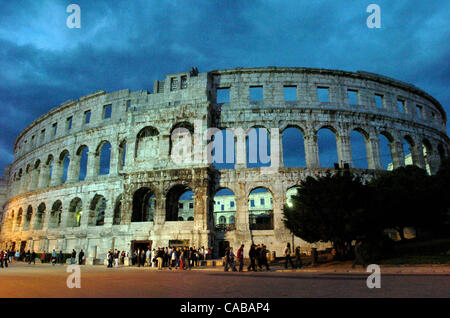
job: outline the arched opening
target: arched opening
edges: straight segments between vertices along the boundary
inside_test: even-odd
[[[86,145],[82,145],[77,151],[77,155],[79,162],[78,180],[80,181],[84,181],[86,177],[87,173],[88,158],[89,154],[89,149]]]
[[[300,188],[299,186],[294,186],[290,188],[286,191],[286,204],[289,208],[293,206],[293,197],[297,195]]]
[[[114,208],[114,212],[113,225],[120,225],[122,217],[122,194],[117,197]]]
[[[236,146],[235,135],[231,130],[227,129],[223,129],[213,134],[212,139],[211,147],[212,163],[215,168],[219,170],[222,169],[234,169],[236,160],[235,148]]]
[[[360,129],[356,129],[351,132],[350,137],[352,155],[353,167],[363,169],[368,169],[367,145],[368,134],[364,131]]]
[[[223,188],[216,192],[214,199],[214,222],[216,231],[221,232],[231,231],[235,229],[236,200],[235,193],[227,188]]]
[[[394,144],[393,143],[394,139],[393,139],[392,135],[386,132],[381,132],[379,136],[379,146],[381,159],[382,167],[386,170],[393,170],[393,156],[392,156]]]
[[[156,197],[153,191],[150,188],[144,187],[139,189],[134,193],[133,198],[133,209],[132,213],[131,222],[153,222],[155,213],[156,205]]]
[[[319,159],[321,167],[326,168],[334,167],[334,164],[339,162],[337,151],[337,133],[333,128],[329,127],[325,127],[320,129],[317,133],[319,153]]]
[[[35,221],[33,228],[34,229],[42,229],[43,227],[45,215],[45,212],[46,208],[45,203],[41,203],[38,207],[36,214]]]
[[[95,195],[91,202],[90,207],[88,226],[103,226],[104,224],[106,205],[106,199],[101,195]]]
[[[48,228],[51,229],[55,228],[59,228],[61,223],[62,209],[62,203],[60,200],[56,200],[52,206],[52,207],[48,224]]]
[[[70,162],[70,155],[68,151],[66,150],[62,152],[59,159],[60,161],[60,165],[62,166],[62,170],[61,183],[65,183],[67,181],[68,173]]]
[[[187,186],[183,185],[176,185],[170,189],[166,196],[166,221],[176,221],[193,220],[194,216],[194,194],[192,190]]]
[[[272,195],[267,188],[259,187],[252,190],[249,195],[248,205],[249,209],[249,220],[250,230],[274,230],[273,213],[273,200]]]
[[[431,143],[426,139],[424,139],[422,145],[423,157],[424,157],[426,172],[427,170],[428,175],[430,175],[432,174],[434,169],[433,162],[433,153]]]
[[[262,127],[255,127],[248,130],[246,141],[247,157],[247,168],[253,168],[270,167],[271,161],[270,137],[269,133],[267,129]]]
[[[158,158],[159,154],[158,139],[159,132],[155,127],[148,126],[142,129],[141,129],[136,138],[136,144],[135,155],[136,159],[143,159]]]
[[[188,122],[181,122],[183,123],[178,123],[172,128],[170,137],[169,146],[169,155],[172,161],[179,164],[187,163],[188,164],[192,162],[193,156],[193,151],[192,151],[194,135],[194,127]]]
[[[18,231],[21,229],[22,223],[23,213],[23,209],[21,208],[19,208],[16,220],[16,223],[15,230]]]
[[[71,200],[69,207],[69,212],[67,224],[67,227],[79,227],[81,224],[81,218],[83,213],[82,208],[82,200],[78,197]]]
[[[124,140],[120,143],[119,148],[119,169],[123,169],[124,168],[126,164],[126,160],[127,144],[126,140]]]
[[[289,127],[283,131],[282,135],[282,139],[283,161],[285,167],[306,167],[306,161],[304,139],[304,135],[302,130],[298,128],[294,127]]]
[[[414,142],[410,136],[405,136],[402,142],[404,157],[404,162],[405,166],[410,165],[415,165],[413,153],[415,144],[414,143]]]
[[[108,175],[110,172],[111,147],[111,146],[110,142],[104,141],[99,145],[96,156],[97,155],[99,159],[98,170],[98,175]]]
[[[31,225],[32,216],[33,212],[33,209],[31,205],[30,204],[27,208],[27,211],[25,216],[25,220],[23,228],[23,230],[29,230]]]

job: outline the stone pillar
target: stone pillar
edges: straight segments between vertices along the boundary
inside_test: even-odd
[[[115,143],[111,143],[110,163],[110,168],[109,175],[112,176],[116,176],[118,175],[119,167],[119,146]]]
[[[80,164],[81,156],[74,154],[71,158],[68,169],[67,175],[67,179],[66,181],[67,183],[76,182],[78,181],[78,176],[80,168]]]
[[[158,195],[156,195],[156,203],[154,215],[154,224],[157,225],[163,225],[165,222],[166,214],[165,216],[166,201],[166,197],[162,193]],[[130,197],[129,200],[129,206],[128,210],[131,212],[128,214],[128,218],[127,222],[130,222],[131,218],[132,208],[132,197]],[[122,208],[125,207],[123,203]],[[195,215],[194,218],[195,220]]]
[[[383,169],[383,167],[381,159],[381,153],[379,143],[379,138],[377,137],[371,137],[367,140],[365,140],[368,163],[368,168],[371,169]]]
[[[401,141],[395,141],[390,144],[393,167],[395,169],[399,167],[405,166],[405,161],[404,156],[403,145]]]
[[[413,164],[421,168],[426,169],[426,165],[424,156],[423,151],[423,147],[422,143],[416,140],[414,140],[414,146],[411,147],[411,153]]]
[[[55,186],[61,184],[62,172],[62,167],[63,163],[61,160],[61,162],[55,159],[54,158],[54,162],[52,170],[52,175],[50,181],[50,186]]]
[[[242,169],[247,168],[247,150],[246,139],[246,135],[245,131],[241,129],[237,129],[236,131],[235,129],[235,157],[236,155],[235,169]]]
[[[127,139],[127,144],[125,160],[125,169],[128,170],[132,167],[134,166],[135,153],[136,149],[136,137]]]
[[[88,196],[82,198],[82,213],[80,221],[80,228],[82,228],[86,229],[88,225],[89,219],[89,214],[91,213],[90,208],[90,200]]]
[[[98,157],[94,152],[89,151],[88,158],[86,176],[85,181],[91,181],[95,179],[97,176],[97,168],[96,170]]]
[[[31,170],[31,174],[30,181],[28,189],[29,191],[33,191],[37,189],[38,184],[40,175],[40,169],[36,169]]]
[[[339,164],[340,167],[343,168],[345,163],[348,163],[350,167],[354,166],[352,159],[352,153],[350,140],[350,136],[347,134],[340,136],[337,137],[337,149]]]
[[[239,183],[239,190],[235,194],[236,204],[235,221],[236,231],[242,235],[243,234],[249,233],[249,215],[248,198],[246,194],[245,183]]]
[[[209,201],[207,187],[204,186],[195,188],[194,199],[194,229],[199,230],[207,230],[208,220],[207,213],[208,215]]]
[[[270,139],[271,151],[271,168],[280,168],[284,167],[283,154],[282,134],[279,130],[278,128],[272,128],[271,131]]]
[[[43,166],[40,171],[38,185],[38,189],[41,189],[47,187],[49,184],[49,179],[50,167],[47,165],[43,165]]]
[[[310,169],[313,169],[320,168],[319,153],[318,142],[317,135],[314,133],[309,132],[311,133],[305,133],[304,138],[305,153],[306,167]]]

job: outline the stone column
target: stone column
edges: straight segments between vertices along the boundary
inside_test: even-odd
[[[207,191],[207,187],[202,187],[195,188],[194,201],[194,229],[199,230],[207,230],[208,220],[207,216],[209,205],[209,200]]]
[[[411,147],[411,153],[413,164],[421,168],[426,169],[426,165],[422,147],[423,147],[422,143],[416,140],[414,140],[414,146]]]
[[[248,198],[246,194],[245,183],[239,183],[239,190],[235,194],[236,204],[235,221],[236,231],[242,233],[249,233],[249,215]]]
[[[368,168],[371,169],[383,169],[383,167],[381,159],[381,153],[379,143],[379,138],[377,137],[371,137],[367,140],[365,140],[366,148],[368,163]]]
[[[95,179],[97,176],[97,168],[96,170],[98,157],[94,152],[89,151],[87,163],[87,168],[85,181],[91,181]]]
[[[247,153],[246,138],[246,134],[244,130],[242,129],[239,129],[235,130],[235,157],[236,155],[235,169],[242,169],[247,168]]]
[[[119,167],[119,146],[115,143],[111,143],[110,163],[110,168],[109,175],[112,176],[116,176],[118,175]]]
[[[305,133],[304,138],[305,153],[306,167],[310,169],[313,169],[320,168],[319,153],[318,142],[317,135],[313,133],[309,132],[310,133]]]
[[[43,165],[40,171],[38,183],[38,189],[40,189],[44,188],[48,186],[49,176],[50,169],[48,165],[43,164]]]
[[[33,191],[37,189],[38,184],[40,175],[40,169],[36,168],[38,169],[34,168],[36,169],[31,170],[31,178],[28,189],[29,191]]]
[[[71,156],[71,158],[68,169],[67,175],[67,179],[66,181],[67,183],[76,182],[78,181],[78,176],[80,168],[80,164],[81,156],[76,155],[76,153],[73,153],[75,154]]]
[[[127,139],[126,153],[125,160],[125,169],[128,170],[132,167],[134,166],[135,153],[136,141],[136,137]]]
[[[278,128],[272,128],[271,131],[270,139],[271,151],[271,168],[280,168],[284,167],[283,154],[282,134],[279,130]]]
[[[352,159],[352,153],[350,139],[350,135],[346,134],[337,137],[337,149],[339,164],[340,167],[343,168],[345,163],[348,163],[350,167],[354,166]]]
[[[401,141],[395,141],[390,144],[393,167],[395,169],[399,167],[405,166],[405,161],[404,156],[403,145]]]
[[[55,186],[61,184],[62,171],[61,167],[62,169],[63,162],[58,160],[54,159],[53,164],[52,173],[50,181],[50,186]]]

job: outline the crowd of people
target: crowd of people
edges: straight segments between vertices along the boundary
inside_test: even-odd
[[[200,266],[202,261],[211,258],[212,253],[212,249],[206,249],[203,247],[198,248],[194,247],[165,247],[151,250],[150,248],[134,250],[131,254],[131,265],[141,267],[147,266],[148,267],[156,267],[160,270],[164,268],[173,269],[189,269]],[[125,258],[129,256],[128,252],[116,250],[110,250],[107,255],[108,267],[110,268],[119,266],[120,264],[124,264]]]

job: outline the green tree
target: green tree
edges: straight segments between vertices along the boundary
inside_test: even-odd
[[[373,218],[370,213],[370,188],[365,186],[360,178],[353,176],[348,172],[333,174],[328,172],[326,176],[316,178],[308,177],[301,183],[297,193],[292,199],[292,207],[285,206],[284,213],[284,222],[286,227],[295,235],[308,242],[313,243],[318,241],[331,242],[336,251],[336,256],[341,259],[345,258],[350,255],[352,241],[379,231],[378,227],[372,224]]]
[[[431,180],[424,169],[409,164],[408,166],[395,169],[391,172],[382,175],[372,180],[370,184],[373,190],[375,196],[373,201],[376,212],[385,228],[391,228],[396,230],[399,234],[401,239],[404,240],[404,229],[407,227],[414,227],[417,234],[420,227],[435,222],[434,214],[434,210],[430,205],[434,197]]]

